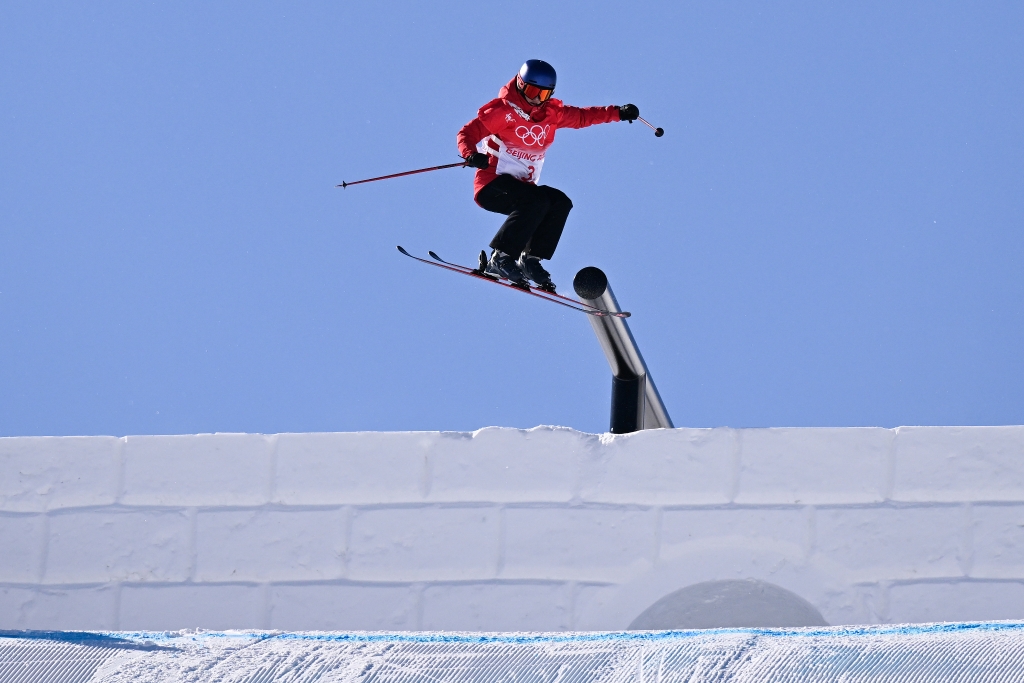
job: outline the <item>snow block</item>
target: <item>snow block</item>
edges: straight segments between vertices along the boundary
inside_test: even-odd
[[[970,575],[975,578],[1013,578],[1024,577],[1024,505],[1006,504],[976,504],[971,506],[971,527],[970,536],[973,553],[970,571]]]
[[[293,510],[257,509],[247,510],[200,511],[197,517],[196,550],[196,581],[275,581],[336,579],[343,577],[347,524],[347,510]]]
[[[124,451],[124,487],[121,502],[127,505],[176,505],[181,506],[258,505],[269,501],[273,437],[245,434],[206,434],[181,436],[127,436]]]
[[[111,437],[2,437],[0,441],[0,511],[40,511],[87,505],[107,505],[115,502],[118,492],[121,452],[125,440]]]
[[[601,624],[607,623],[607,614],[623,611],[619,606],[622,601],[620,594],[622,589],[618,585],[606,583],[582,583],[576,587],[573,606],[573,630],[582,631],[588,631],[601,630]],[[628,615],[630,621],[640,613],[642,609]],[[644,609],[649,606],[650,602],[644,603]],[[629,623],[625,623],[620,628],[626,628]]]
[[[809,594],[797,587],[797,591],[815,605],[823,615],[828,615],[828,621],[837,624],[860,624],[883,623],[887,621],[888,608],[887,595],[887,585],[880,582],[862,582],[844,586],[840,580],[814,594]]]
[[[398,581],[471,579],[494,578],[497,570],[499,550],[499,510],[493,506],[448,507],[417,506],[379,509],[357,509],[353,516],[348,557],[348,578],[359,580]]]
[[[0,630],[24,629],[31,628],[28,624],[28,613],[32,607],[38,588],[31,586],[2,586],[0,590]]]
[[[660,545],[663,552],[673,552],[673,546],[693,545],[700,546],[711,544],[722,546],[749,547],[752,541],[790,546],[805,558],[810,549],[812,526],[806,510],[794,507],[778,508],[752,507],[731,507],[715,509],[677,509],[664,511],[661,523]]]
[[[737,444],[736,429],[676,429],[642,431],[624,435],[604,435],[593,447],[583,467],[580,496],[583,501],[593,502],[650,505],[701,505],[726,503],[732,499]]]
[[[869,580],[882,576],[891,579],[962,576],[963,572],[961,562],[965,560],[968,550],[965,546],[968,519],[965,509],[960,506],[898,507],[872,508],[849,507],[817,510],[814,553],[841,565],[857,580]]]
[[[510,508],[505,511],[504,532],[505,544],[502,573],[504,578],[528,578],[543,577],[549,579],[610,580],[653,562],[656,549],[656,514],[646,509],[587,507],[561,508],[545,507]]]
[[[469,435],[446,433],[434,442],[429,458],[431,467],[430,500],[459,502],[476,500],[493,502],[568,501],[572,498],[582,461],[596,438],[565,428],[538,427],[530,430],[490,428],[480,430]]]
[[[879,502],[884,500],[888,457],[895,435],[895,430],[871,428],[826,428],[810,430],[789,428],[785,429],[753,429],[741,430],[740,466],[736,502],[750,504],[826,504]]]
[[[45,587],[0,587],[0,629],[26,629],[49,630],[56,624],[60,624],[63,630],[112,629],[117,627],[117,589],[109,585]]]
[[[892,499],[902,501],[1024,501],[1024,426],[1001,427],[899,427],[897,435]]]
[[[0,514],[0,553],[3,557],[0,561],[0,582],[36,582],[41,578],[46,536],[46,519],[41,515],[22,515]]]
[[[119,628],[131,630],[177,630],[202,628],[225,629],[241,628],[244,624],[265,623],[265,591],[261,586],[238,584],[153,584],[149,585],[126,585],[121,588]]]
[[[50,517],[48,544],[44,577],[45,583],[77,583],[119,581],[180,581],[189,578],[192,561],[190,545],[191,521],[185,511],[113,509],[85,510],[55,514]]]
[[[434,630],[509,631],[563,631],[571,629],[571,587],[564,583],[491,583],[483,583],[431,585],[424,590],[421,629]]]
[[[414,630],[418,628],[417,618],[418,590],[409,584],[353,583],[304,583],[272,586],[270,593],[270,627],[277,629],[360,630]]]
[[[276,472],[272,502],[287,505],[325,505],[421,502],[426,494],[428,465],[427,457],[434,444],[445,437],[434,433],[363,433],[282,434],[277,437],[276,454]]]
[[[944,620],[946,614],[954,613],[966,615],[994,615],[985,619],[1013,619],[1024,612],[1024,582],[1018,581],[942,581],[907,583],[900,583],[892,586],[889,591],[889,606],[885,620],[896,623],[933,622]]]

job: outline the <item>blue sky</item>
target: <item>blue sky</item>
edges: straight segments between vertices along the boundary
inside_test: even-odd
[[[610,374],[585,316],[519,294],[416,264],[396,253],[395,245],[467,262],[486,245],[501,219],[473,205],[471,170],[457,169],[340,190],[335,183],[456,160],[455,133],[529,57],[548,60],[559,72],[558,97],[577,106],[634,103],[666,136],[622,123],[560,133],[545,165],[543,182],[564,190],[576,204],[550,271],[566,293],[578,268],[594,264],[607,272],[677,426],[822,426],[926,424],[1019,424],[1024,422],[1024,234],[1024,40],[1024,7],[1018,3],[586,3],[282,3],[7,3],[0,12],[0,435],[466,429],[557,424],[595,432],[607,430]]]

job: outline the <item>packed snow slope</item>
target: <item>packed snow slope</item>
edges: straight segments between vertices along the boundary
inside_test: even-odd
[[[624,629],[662,597],[702,582],[756,578],[797,595],[829,625],[1024,619],[1024,427],[917,427],[893,429],[674,429],[615,436],[544,427],[530,430],[490,428],[471,433],[218,434],[213,435],[0,439],[0,629],[173,630],[188,628],[377,631],[610,631]]]
[[[962,681],[974,683],[1017,681],[1024,666],[1024,622],[1004,622],[860,628],[752,629],[664,632],[537,634],[196,632],[192,633],[40,633],[0,638],[0,681],[60,681],[67,683],[271,682],[408,683],[416,682],[475,683],[525,680],[546,683],[669,683],[728,681],[738,683],[841,681],[845,683]]]

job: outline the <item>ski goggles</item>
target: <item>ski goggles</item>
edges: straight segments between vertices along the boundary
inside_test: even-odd
[[[519,89],[523,96],[529,100],[538,100],[543,103],[550,99],[554,92],[554,88],[544,88],[531,84],[525,83],[522,78],[517,76]]]

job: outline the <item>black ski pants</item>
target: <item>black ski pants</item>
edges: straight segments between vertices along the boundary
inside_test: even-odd
[[[549,259],[553,256],[572,205],[570,199],[561,191],[545,185],[539,186],[502,174],[482,188],[476,196],[477,204],[486,210],[508,216],[490,243],[491,247],[517,258],[527,247],[530,254],[541,259]]]

